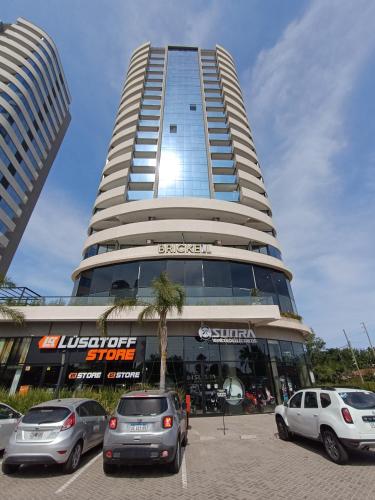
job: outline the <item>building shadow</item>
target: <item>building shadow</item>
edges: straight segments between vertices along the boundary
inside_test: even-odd
[[[345,466],[375,466],[375,452],[371,451],[367,451],[347,449],[349,455],[349,459],[347,463],[342,465],[336,464],[330,460],[328,456],[325,451],[323,443],[305,438],[301,436],[294,436],[290,443],[293,445],[298,446],[318,455],[319,455],[338,467]],[[274,434],[278,439],[278,432]]]

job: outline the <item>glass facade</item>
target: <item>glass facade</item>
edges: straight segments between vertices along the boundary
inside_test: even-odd
[[[162,272],[166,272],[171,280],[184,286],[186,294],[186,304],[208,305],[223,304],[246,304],[279,305],[281,312],[296,312],[294,301],[289,281],[283,273],[270,268],[244,263],[215,260],[187,259],[164,259],[156,260],[135,261],[100,267],[82,273],[75,287],[77,296],[118,296],[148,298],[152,296],[151,284],[153,279],[159,276]]]
[[[159,172],[158,197],[210,197],[209,179],[205,132],[198,51],[195,49],[189,50],[169,48],[168,57],[161,148]]]
[[[191,399],[191,415],[214,414],[222,411],[222,404],[217,395],[218,390],[225,390],[227,395],[225,412],[229,414],[254,413],[273,411],[276,404],[288,399],[301,387],[310,385],[310,366],[302,343],[258,338],[253,344],[219,345],[199,340],[194,336],[169,336],[166,382],[168,388],[182,388]],[[141,382],[153,386],[158,384],[160,369],[160,357],[157,337],[140,336],[136,338],[134,359],[130,361],[113,361],[103,360],[87,361],[87,350],[67,350],[64,361],[61,351],[52,350],[44,351],[39,348],[40,338],[0,338],[0,377],[2,386],[13,391],[35,387],[56,388],[61,369],[63,385],[71,389],[87,386],[98,388],[105,386],[118,386],[129,387]]]

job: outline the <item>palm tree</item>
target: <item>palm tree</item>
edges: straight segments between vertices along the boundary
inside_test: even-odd
[[[18,325],[22,325],[25,318],[23,313],[12,307],[6,305],[6,302],[0,302],[0,316],[5,319],[9,319],[14,323]],[[10,278],[0,276],[0,289],[8,287],[15,287],[14,281],[13,283]]]
[[[118,314],[122,312],[131,310],[136,306],[144,306],[138,316],[138,321],[142,322],[147,319],[159,317],[158,328],[159,346],[161,362],[160,365],[160,390],[165,390],[166,367],[168,343],[167,322],[167,315],[175,311],[180,315],[182,314],[185,297],[185,293],[182,286],[171,281],[166,273],[161,273],[160,276],[152,281],[153,299],[152,303],[145,303],[135,299],[120,299],[116,300],[114,305],[109,308],[102,314],[98,320],[98,326],[103,335],[107,336],[107,325],[108,317],[112,314]]]

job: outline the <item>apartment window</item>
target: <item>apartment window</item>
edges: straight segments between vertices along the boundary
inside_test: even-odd
[[[197,107],[196,109],[196,104],[190,104],[190,111],[196,111]]]
[[[171,124],[170,127],[170,133],[177,133],[177,125],[173,124]]]

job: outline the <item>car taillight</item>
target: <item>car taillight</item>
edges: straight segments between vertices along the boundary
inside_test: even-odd
[[[345,422],[349,424],[353,424],[353,420],[349,410],[348,408],[343,408],[341,409],[342,415],[343,417]]]
[[[115,430],[117,427],[117,418],[115,417],[111,417],[109,421],[109,428],[113,430]]]
[[[68,417],[63,424],[61,428],[61,431],[66,430],[74,426],[76,422],[76,419],[75,414],[73,411]]]
[[[163,428],[172,428],[173,424],[173,417],[171,416],[167,416],[163,418]]]

